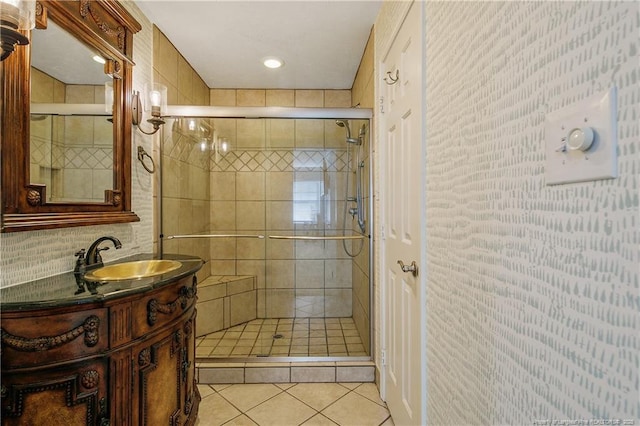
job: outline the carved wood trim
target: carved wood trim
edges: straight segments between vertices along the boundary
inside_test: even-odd
[[[107,60],[104,65],[104,73],[116,79],[122,79],[122,65],[120,61],[116,60]]]
[[[43,194],[43,188],[30,186],[26,193],[27,203],[32,206],[38,206],[42,204],[42,200],[44,199]]]
[[[91,389],[97,387],[100,381],[99,373],[95,370],[88,370],[82,374],[81,378],[81,382],[82,386],[86,389]]]
[[[150,363],[151,361],[151,355],[150,348],[146,348],[141,351],[140,352],[138,356],[138,365],[142,367]]]
[[[39,29],[43,29],[47,28],[48,23],[47,22],[47,9],[43,7],[42,3],[40,1],[36,1],[36,28]]]
[[[90,16],[101,31],[107,35],[112,37],[116,37],[117,39],[118,48],[122,51],[125,47],[125,28],[119,25],[116,29],[112,29],[105,21],[91,6],[91,0],[80,0],[80,15],[84,18]]]
[[[62,346],[74,340],[79,336],[84,334],[84,342],[87,347],[93,347],[98,343],[99,339],[98,329],[100,324],[100,320],[97,316],[93,315],[85,319],[83,324],[69,331],[56,336],[48,336],[33,338],[28,338],[12,335],[3,328],[1,330],[1,340],[2,344],[20,352],[34,352],[45,351]]]
[[[10,386],[6,393],[6,401],[3,401],[2,408],[3,416],[11,418],[16,418],[21,416],[24,410],[25,400],[28,394],[60,390],[64,390],[65,400],[67,406],[75,406],[83,404],[87,405],[86,424],[91,425],[95,424],[97,407],[97,390],[90,393],[81,395],[77,388],[76,384],[77,376],[73,376],[64,378],[60,381],[55,381],[47,383],[40,383],[24,386]]]
[[[191,287],[184,286],[180,288],[177,298],[171,302],[166,304],[162,304],[155,298],[150,300],[147,304],[147,322],[151,327],[157,322],[158,312],[167,315],[173,314],[176,310],[179,304],[182,310],[186,309],[190,300],[196,297],[197,289],[196,280],[195,279]]]
[[[126,426],[132,426],[128,420],[130,415],[133,402],[134,393],[135,369],[131,351],[121,351],[110,358],[110,370],[109,374],[110,380],[109,386],[110,390],[109,397],[112,403],[105,407],[103,418],[108,421],[109,418],[113,419],[115,424]]]
[[[110,337],[112,346],[117,346],[131,340],[132,336],[132,308],[130,303],[129,303],[111,308],[110,313]]]

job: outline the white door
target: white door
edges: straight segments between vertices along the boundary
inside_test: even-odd
[[[383,394],[396,425],[421,425],[425,423],[426,411],[425,301],[426,287],[425,272],[422,267],[423,263],[424,202],[425,186],[424,176],[425,158],[423,123],[424,119],[423,38],[422,0],[412,5],[381,65],[385,80],[379,85],[383,97],[381,118],[380,149],[383,166],[383,191],[381,195],[383,210],[383,244],[382,291],[384,371],[383,378]]]

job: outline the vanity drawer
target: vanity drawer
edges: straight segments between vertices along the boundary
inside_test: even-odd
[[[21,313],[21,317],[14,317],[10,314],[2,316],[1,334],[2,364],[2,369],[32,367],[42,365],[52,364],[62,360],[69,360],[103,352],[109,349],[107,309],[92,309],[79,312],[72,312],[43,315],[35,314],[31,316]]]
[[[173,284],[157,290],[133,302],[133,339],[137,338],[171,323],[193,307],[196,301],[197,281],[195,275],[193,275],[182,279]]]

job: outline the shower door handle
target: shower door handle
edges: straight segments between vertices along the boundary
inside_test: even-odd
[[[413,276],[418,276],[418,269],[417,265],[415,261],[412,261],[410,265],[406,265],[400,260],[396,261],[400,266],[403,272],[411,272]]]

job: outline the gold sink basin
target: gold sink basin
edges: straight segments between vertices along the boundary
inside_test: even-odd
[[[183,266],[181,262],[170,260],[145,260],[143,261],[135,261],[122,263],[101,267],[92,271],[88,272],[84,275],[85,280],[92,281],[117,281],[130,280],[155,276],[163,274],[177,269]]]

